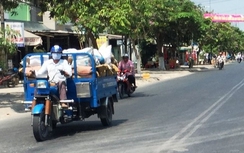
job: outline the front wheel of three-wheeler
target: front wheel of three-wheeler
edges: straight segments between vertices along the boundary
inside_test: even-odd
[[[112,110],[112,105],[110,100],[109,99],[107,106],[104,106],[103,108],[106,113],[105,117],[101,118],[100,119],[103,126],[110,126],[112,122],[112,113],[113,115]]]
[[[45,126],[45,116],[43,111],[42,113],[38,115],[34,115],[33,120],[33,133],[35,138],[37,142],[44,141],[48,139],[49,133],[48,126]]]

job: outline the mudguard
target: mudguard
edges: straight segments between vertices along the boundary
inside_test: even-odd
[[[101,99],[101,104],[98,110],[98,116],[99,118],[103,118],[107,117],[107,109],[103,109],[106,108],[109,102],[109,101],[109,99],[112,100],[112,101],[110,101],[111,102],[112,102],[111,104],[112,106],[112,114],[114,114],[114,109],[113,104],[112,96],[111,99],[108,97]]]
[[[44,108],[44,104],[38,104],[36,105],[35,105],[32,111],[32,115],[36,115],[41,113],[42,112]]]

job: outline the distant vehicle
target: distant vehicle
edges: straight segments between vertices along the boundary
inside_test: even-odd
[[[126,71],[122,72],[119,72],[117,78],[118,90],[119,96],[121,99],[124,98],[125,94],[129,95],[128,96],[129,98],[134,91],[135,91],[135,87],[131,84],[131,88],[130,91],[127,91],[127,83],[129,83],[128,78],[126,76]]]

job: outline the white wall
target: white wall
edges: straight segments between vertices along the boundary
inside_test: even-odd
[[[50,12],[48,11],[44,13],[43,16],[43,24],[47,27],[51,29],[57,30],[56,29],[56,22],[52,17],[50,20],[49,14],[50,16]]]

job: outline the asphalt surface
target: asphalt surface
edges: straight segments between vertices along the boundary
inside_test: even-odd
[[[115,114],[113,117],[113,126],[106,128],[102,126],[99,119],[95,116],[82,122],[75,122],[71,124],[63,125],[59,126],[53,135],[53,139],[43,142],[37,143],[32,134],[32,129],[30,125],[31,119],[29,114],[22,114],[21,117],[10,120],[0,121],[0,152],[13,153],[42,153],[59,152],[82,153],[175,153],[179,152],[196,153],[244,153],[244,96],[243,92],[244,88],[244,63],[234,63],[225,66],[223,70],[214,69],[202,72],[197,72],[189,76],[163,82],[142,88],[138,88],[133,97],[124,99],[115,104]]]

